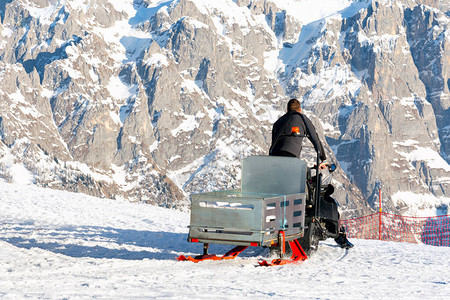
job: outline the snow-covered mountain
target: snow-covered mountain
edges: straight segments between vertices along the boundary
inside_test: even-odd
[[[270,259],[268,249],[250,247],[234,260],[196,263],[175,261],[175,257],[181,254],[192,255],[202,253],[202,244],[186,242],[189,219],[188,213],[128,201],[101,199],[90,196],[29,186],[8,184],[0,182],[0,299],[6,299],[182,299],[407,299],[447,299],[450,292],[450,267],[449,263],[450,247],[440,247],[403,243],[362,240],[352,240],[356,246],[349,250],[338,248],[332,239],[321,243],[317,252],[301,264],[272,267],[255,267],[259,259]],[[223,254],[230,249],[230,245],[211,245],[211,253]]]
[[[41,186],[176,207],[192,192],[239,186],[241,158],[253,154],[268,154],[271,125],[284,112],[286,101],[291,97],[302,99],[305,111],[315,123],[333,161],[341,167],[335,176],[336,198],[348,215],[359,215],[376,207],[377,188],[382,187],[385,207],[391,211],[414,213],[421,210],[446,211],[449,204],[450,96],[449,4],[445,1],[433,0],[424,1],[278,0],[253,1],[161,0],[98,0],[9,0],[0,2],[0,176],[10,181],[33,182]]]

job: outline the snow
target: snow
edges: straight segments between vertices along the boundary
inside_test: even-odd
[[[228,100],[222,97],[220,97],[216,102],[225,106],[227,113],[235,118],[239,118],[244,119],[242,118],[247,118],[247,112],[237,101],[232,99]],[[238,93],[241,92],[236,89],[233,89],[234,92]]]
[[[443,169],[447,172],[450,172],[450,166],[442,157],[439,153],[432,149],[423,147],[415,146],[415,149],[408,152],[396,151],[399,154],[405,157],[408,161],[413,162],[422,161],[426,163],[429,168],[436,169]]]
[[[15,102],[23,104],[27,104],[27,101],[26,103],[25,98],[19,89],[18,88],[15,92],[9,95],[10,99],[14,101]]]
[[[104,174],[103,175],[103,171],[98,171],[84,163],[79,162],[75,161],[69,161],[65,164],[70,168],[72,168],[72,170],[76,170],[80,171],[84,174],[86,174],[93,178],[94,180],[99,181],[103,181],[109,183],[112,181],[110,177]]]
[[[408,209],[404,213],[404,215],[413,216],[424,217],[432,215],[438,215],[439,213],[440,207],[450,207],[450,197],[440,196],[442,197],[437,197],[433,195],[427,194],[417,194],[412,192],[406,191],[401,191],[392,195],[392,200],[395,205],[405,205],[407,202]]]
[[[4,49],[8,42],[8,39],[13,35],[14,31],[11,29],[7,27],[2,27],[5,25],[1,24],[0,25],[0,36],[4,37],[0,40],[0,49]]]
[[[23,4],[26,4],[26,8],[32,17],[35,18],[39,19],[41,23],[46,24],[51,24],[53,20],[52,19],[53,14],[56,12],[59,4],[59,2],[55,5],[50,5],[46,7],[38,7],[32,2],[28,2],[28,1]]]
[[[162,54],[158,53],[151,55],[144,63],[144,64],[149,65],[154,65],[157,67],[166,66],[166,68],[169,64],[167,57]]]
[[[9,98],[14,102],[10,105],[15,111],[20,110],[23,114],[32,116],[35,120],[42,116],[43,116],[34,106],[30,106],[28,102],[25,101],[25,97],[19,89],[17,89],[14,93],[8,94]]]
[[[34,179],[32,174],[27,170],[23,164],[16,163],[10,167],[10,173],[12,177],[12,181],[15,183],[22,185],[27,185],[32,184],[34,183]]]
[[[228,23],[231,24],[237,24],[242,29],[244,34],[252,27],[258,23],[263,26],[267,24],[260,22],[252,16],[247,8],[238,6],[230,0],[222,1],[196,0],[195,0],[195,4],[201,13],[207,15],[216,15],[220,16],[221,12],[229,18]],[[222,32],[223,34],[223,26],[219,26],[217,29],[219,33]]]
[[[41,96],[49,99],[53,97],[54,95],[55,97],[56,91],[54,90],[50,90],[46,88],[42,88],[41,92],[40,93]]]
[[[329,123],[322,121],[324,120],[319,120],[320,124],[324,131],[325,132],[330,136],[334,134],[340,134],[340,131],[336,129],[336,127]]]
[[[449,249],[422,245],[402,244],[376,241],[354,240],[356,247],[349,251],[337,248],[332,240],[323,242],[318,252],[303,264],[268,268],[254,268],[258,259],[269,257],[267,249],[251,248],[234,261],[194,263],[180,263],[173,260],[176,255],[201,253],[201,245],[186,243],[189,214],[140,204],[96,198],[79,194],[35,188],[32,175],[24,165],[5,155],[1,160],[11,160],[7,167],[13,184],[0,183],[0,298],[10,299],[31,298],[101,298],[116,299],[120,298],[219,299],[263,298],[288,299],[309,298],[357,299],[368,298],[441,299],[450,294]],[[285,49],[279,61],[277,48],[264,52],[264,71],[275,77],[274,71],[287,66],[291,59],[305,58],[312,45],[305,43],[324,26],[323,18],[353,13],[372,1],[329,0],[277,1],[305,26],[299,43],[292,48]],[[166,10],[169,1],[148,1],[148,7],[133,7],[133,2],[110,1],[116,10],[126,12],[132,20],[117,21],[112,28],[97,28],[92,31],[113,46],[110,56],[119,65],[136,59],[155,39],[150,33],[141,31],[137,25],[162,10]],[[264,16],[253,17],[246,7],[238,7],[230,1],[218,1],[197,0],[196,3],[205,14],[212,15],[214,26],[232,50],[243,50],[226,35],[232,23],[240,25],[244,34],[252,27],[268,30]],[[362,75],[355,78],[352,70],[342,68],[322,71],[318,74],[299,78],[299,85],[306,87],[321,83],[323,87],[309,99],[311,105],[322,95],[328,94],[336,98],[342,95],[360,93]],[[449,167],[434,149],[420,148],[416,141],[409,140],[397,145],[416,149],[400,153],[410,162],[423,161],[431,166],[449,171]],[[118,183],[125,189],[132,189],[133,183],[127,181],[126,169],[114,165],[112,175],[97,172],[84,164],[67,163],[77,170],[81,170],[99,180]],[[251,91],[232,89],[238,96],[250,99],[252,114],[261,121],[276,117],[273,108],[261,98],[255,99]],[[207,156],[194,161],[182,169],[167,174],[179,187],[188,183],[193,169],[200,173],[212,158]],[[402,191],[394,196],[395,201],[411,201],[412,208],[430,204],[437,205],[450,203],[448,198],[434,198]],[[234,160],[242,144],[232,144],[236,139],[245,144],[235,127],[229,140],[220,139],[217,144],[217,154]],[[76,45],[65,48],[70,59],[63,63],[73,80],[81,76],[71,63],[81,57],[95,67],[99,62],[90,61]],[[117,76],[112,76],[106,88],[115,99],[124,100],[133,96],[134,90],[123,84]],[[227,108],[226,115],[243,118],[249,115],[237,101],[219,98],[216,102]],[[198,115],[184,117],[178,128],[172,131],[172,135],[198,127]],[[32,6],[31,15],[47,23],[57,6],[39,8]],[[161,67],[169,66],[169,60],[165,55],[157,53],[146,58],[145,64]],[[361,37],[386,48],[396,41],[395,36],[386,35],[378,37]],[[195,81],[186,79],[181,86],[189,92],[208,97]],[[127,111],[133,104],[127,102],[119,112],[110,115],[117,124],[123,123]],[[86,11],[91,1],[78,0],[68,3],[71,7]],[[220,109],[208,109],[208,114],[213,121],[226,117]],[[10,97],[18,103],[25,103],[23,94],[18,90]],[[224,253],[229,247],[212,245],[212,252]],[[329,133],[338,132],[331,123],[323,122],[323,126]],[[414,105],[414,98],[402,98],[400,103],[409,106]],[[13,30],[5,28],[1,33],[4,37],[11,37]],[[51,98],[56,92],[44,89],[43,96]],[[197,29],[207,26],[197,21],[189,20]],[[160,142],[156,141],[149,147],[150,151],[156,150]],[[183,157],[174,154],[168,161],[172,162]],[[89,75],[94,79],[99,77],[90,68]],[[256,71],[250,80],[258,80],[260,74]],[[347,171],[349,162],[342,161],[341,165]],[[257,107],[265,111],[257,116]],[[356,106],[348,106],[349,114]]]
[[[172,130],[171,131],[172,136],[176,137],[179,134],[185,132],[190,132],[192,131],[199,126],[196,115],[184,115],[184,119],[178,127]]]
[[[402,243],[362,240],[353,240],[355,248],[348,250],[337,248],[333,240],[322,242],[317,252],[301,264],[272,267],[256,267],[258,259],[270,259],[267,249],[251,247],[234,260],[229,261],[193,263],[189,262],[177,262],[174,258],[180,254],[191,255],[201,253],[202,245],[186,242],[189,213],[118,200],[101,199],[85,195],[0,182],[0,280],[0,298],[5,299],[80,299],[84,298],[131,299],[240,299],[244,298],[259,299],[445,299],[450,293],[450,248]],[[231,246],[211,245],[211,253],[223,254]]]
[[[131,6],[125,9],[120,6],[116,3],[113,4],[117,11],[123,10],[127,12],[130,17],[133,16],[130,20],[130,25],[136,25],[144,22],[154,16],[158,11],[162,9],[166,9],[166,5],[170,4],[173,1],[159,0],[156,1],[148,1],[148,5],[142,5],[140,8],[139,6],[137,11],[133,12]],[[112,3],[116,1],[111,1]]]
[[[186,21],[196,29],[206,28],[207,29],[210,27],[204,23],[201,22],[197,20],[187,17],[186,16]]]
[[[123,166],[118,166],[113,164],[112,163],[111,168],[113,172],[112,178],[114,182],[120,186],[122,190],[127,191],[128,191],[136,187],[139,184],[135,181],[131,182],[127,181],[128,177],[128,173],[126,168]]]
[[[203,158],[204,157],[200,157],[184,167],[175,171],[169,171],[167,175],[177,186],[182,187],[192,178],[192,174],[188,171],[192,170],[196,170],[195,173],[202,169],[204,165],[210,162],[207,157]],[[173,159],[171,157],[171,159],[169,161]]]
[[[201,88],[197,85],[195,81],[187,79],[184,79],[180,86],[182,92],[193,93],[193,94],[197,93],[201,95],[205,95],[205,94]]]
[[[417,145],[420,143],[416,140],[407,139],[409,140],[405,140],[400,142],[393,142],[394,147],[402,146],[406,147],[415,146],[413,145]]]
[[[130,87],[124,84],[118,76],[114,76],[110,77],[108,85],[106,87],[111,95],[114,95],[115,98],[120,99],[126,99],[131,96],[130,89]]]
[[[346,10],[346,15],[353,15],[363,8],[365,8],[373,1],[369,0],[356,2],[352,0],[323,0],[319,1],[315,0],[305,0],[301,1],[295,0],[285,0],[283,1],[277,1],[276,3],[278,7],[285,10],[292,17],[304,24],[310,23],[333,15],[340,11]]]

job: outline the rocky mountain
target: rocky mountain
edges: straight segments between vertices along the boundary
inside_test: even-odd
[[[332,160],[340,166],[333,179],[337,188],[336,197],[347,216],[367,213],[377,208],[378,188],[382,189],[384,206],[386,211],[414,214],[446,213],[450,202],[450,78],[450,5],[445,1],[294,0],[177,0],[173,1],[151,0],[3,0],[0,4],[0,176],[6,180],[30,182],[43,186],[174,207],[185,205],[188,193],[239,186],[241,158],[255,154],[267,154],[270,144],[272,123],[284,112],[287,100],[292,97],[302,100],[305,112],[314,122]],[[305,158],[312,158],[312,152],[305,151]]]

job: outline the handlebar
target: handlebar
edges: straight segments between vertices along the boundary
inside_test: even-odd
[[[337,168],[335,164],[329,164],[327,163],[325,164],[327,168],[330,173],[334,172],[336,169]],[[316,163],[313,167],[314,168],[316,169],[317,167]]]

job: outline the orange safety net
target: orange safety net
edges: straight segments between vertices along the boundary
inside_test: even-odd
[[[358,218],[341,220],[341,226],[345,226],[348,238],[373,239],[388,241],[418,243],[439,246],[450,246],[450,215],[429,217],[415,217],[395,215],[383,212],[379,212],[374,214]]]

